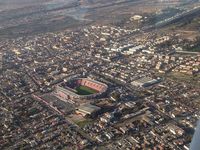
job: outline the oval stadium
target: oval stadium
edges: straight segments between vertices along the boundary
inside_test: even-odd
[[[61,83],[61,84],[56,87],[56,92],[55,90],[56,95],[62,98],[63,99],[67,99],[65,100],[72,99],[88,99],[97,97],[103,94],[107,90],[108,86],[105,84],[98,81],[87,78],[74,78],[76,79],[72,79],[66,82]]]

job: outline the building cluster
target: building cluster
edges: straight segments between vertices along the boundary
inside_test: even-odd
[[[193,133],[188,134],[188,129],[195,129],[196,121],[199,117],[199,110],[198,112],[199,104],[198,106],[195,104],[198,99],[200,90],[190,86],[186,86],[185,84],[181,84],[170,81],[164,81],[156,86],[155,85],[148,88],[149,95],[143,99],[139,99],[135,101],[128,101],[123,98],[117,102],[110,101],[106,103],[111,103],[116,105],[113,109],[100,115],[96,122],[84,126],[83,129],[95,138],[100,143],[107,143],[108,148],[113,149],[127,148],[130,149],[143,149],[147,148],[151,149],[155,148],[166,149],[189,149],[189,144]],[[100,105],[102,107],[106,107],[101,105]]]
[[[177,72],[183,73],[185,74],[194,75],[199,73],[200,71],[200,57],[198,56],[189,56],[185,58],[183,63],[180,65],[174,68],[172,71]]]
[[[47,149],[51,148],[58,149],[72,149],[83,148],[89,144],[88,140],[86,139],[75,130],[71,128],[69,128],[70,124],[64,118],[48,109],[44,107],[41,103],[36,101],[31,98],[26,98],[15,100],[10,100],[6,99],[1,94],[0,110],[1,108],[0,115],[2,116],[1,123],[1,135],[0,141],[1,149],[19,149],[23,147],[25,149]]]
[[[97,147],[114,150],[117,149],[133,149],[137,150],[146,149],[188,149],[195,129],[196,123],[200,116],[199,109],[200,105],[199,100],[200,95],[199,84],[200,54],[183,54],[178,52],[176,47],[180,47],[178,37],[172,33],[162,34],[156,31],[143,34],[139,29],[131,30],[123,29],[122,27],[102,26],[91,26],[71,32],[67,31],[24,37],[11,40],[0,41],[1,46],[0,51],[3,56],[3,66],[0,75],[0,112],[1,120],[0,124],[1,130],[0,145],[0,149],[88,149]],[[94,88],[100,92],[101,90],[105,93],[100,97],[92,97],[89,99],[80,96],[78,100],[73,100],[63,88],[66,82],[76,78],[81,79],[76,82],[82,85],[86,85]],[[175,71],[188,77],[188,82],[179,81],[179,76],[173,78]],[[85,80],[86,76],[90,80]],[[69,90],[73,91],[73,87]]]

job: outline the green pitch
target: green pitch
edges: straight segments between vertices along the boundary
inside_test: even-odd
[[[97,91],[88,87],[84,86],[80,86],[76,88],[77,94],[82,95],[88,95],[92,94],[97,93]]]

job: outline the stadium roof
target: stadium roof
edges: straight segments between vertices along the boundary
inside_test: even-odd
[[[87,103],[85,104],[84,104],[78,107],[78,110],[86,114],[91,114],[96,111],[100,110],[100,107],[89,104],[91,103]]]

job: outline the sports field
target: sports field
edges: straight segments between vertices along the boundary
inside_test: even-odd
[[[84,86],[80,86],[76,88],[77,94],[82,95],[88,95],[92,94],[97,93],[97,91],[88,87]]]

